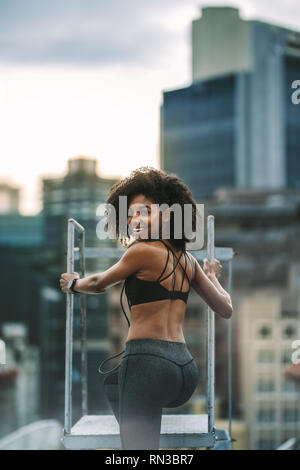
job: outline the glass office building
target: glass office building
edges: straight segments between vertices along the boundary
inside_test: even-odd
[[[162,110],[162,144],[161,163],[163,168],[167,171],[173,172],[182,177],[192,190],[194,197],[197,199],[211,195],[215,188],[224,185],[231,187],[234,185],[234,153],[235,131],[235,109],[234,102],[236,82],[234,75],[224,78],[195,83],[184,89],[171,91],[164,94],[164,104]]]
[[[213,196],[215,190],[222,187],[239,189],[272,190],[300,187],[300,106],[292,102],[293,82],[300,79],[300,33],[259,21],[241,19],[237,9],[229,7],[208,7],[202,9],[202,17],[192,22],[192,82],[190,86],[174,90],[164,91],[161,109],[161,128],[160,151],[161,167],[167,171],[176,173],[189,185],[196,199]]]

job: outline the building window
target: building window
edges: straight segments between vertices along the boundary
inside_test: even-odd
[[[270,350],[262,350],[258,351],[257,359],[258,363],[273,363],[274,361],[274,352]]]
[[[76,195],[80,200],[89,199],[90,197],[90,189],[87,187],[81,187],[77,189]]]
[[[274,440],[273,439],[263,438],[257,442],[257,447],[256,445],[257,450],[274,450],[276,445]]]
[[[296,333],[296,329],[294,325],[286,325],[283,329],[282,333],[283,337],[283,338],[290,339],[294,337],[295,339]]]
[[[81,207],[81,204],[75,202],[71,202],[69,205],[68,209],[72,212],[72,213],[77,215],[80,211]]]
[[[71,200],[77,200],[78,198],[78,188],[71,188],[69,191],[69,195]]]
[[[295,383],[290,380],[284,380],[282,384],[282,391],[287,392],[295,392],[296,388],[295,387]]]
[[[59,189],[54,189],[56,190],[51,191],[51,202],[63,202],[64,200],[64,194],[63,190]]]
[[[275,389],[275,384],[273,380],[271,379],[259,379],[258,383],[257,384],[257,391],[260,392],[273,392]]]
[[[285,423],[295,423],[299,421],[300,419],[300,412],[298,409],[286,408],[282,410],[282,421]]]
[[[272,331],[271,326],[268,325],[264,325],[260,327],[259,332],[259,337],[262,339],[267,339],[271,338],[272,334]]]
[[[274,422],[275,418],[275,410],[273,409],[266,409],[262,408],[257,411],[257,421],[261,423],[267,423]]]
[[[52,215],[59,215],[64,214],[65,210],[64,204],[56,203],[54,204],[49,205],[49,214]]]

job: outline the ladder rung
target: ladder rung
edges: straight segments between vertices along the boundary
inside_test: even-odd
[[[96,258],[97,259],[113,259],[117,260],[125,253],[126,249],[121,249],[110,247],[85,247],[85,258],[88,259]],[[215,247],[215,257],[221,261],[228,261],[234,258],[234,252],[232,248],[222,247]],[[192,251],[193,256],[199,261],[204,259],[204,258],[208,257],[208,251],[203,249],[203,250]],[[74,251],[75,260],[79,260],[79,248],[75,246]]]

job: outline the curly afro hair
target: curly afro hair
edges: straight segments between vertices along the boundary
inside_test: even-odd
[[[121,243],[125,246],[129,244],[128,230],[125,236],[121,235],[119,229],[119,196],[127,196],[127,202],[128,208],[133,197],[139,194],[141,194],[150,199],[156,204],[166,204],[170,207],[174,204],[180,204],[182,211],[182,238],[174,238],[174,214],[171,210],[170,225],[170,241],[175,248],[185,250],[186,243],[190,241],[185,235],[184,230],[184,213],[183,209],[185,204],[189,204],[192,208],[192,230],[195,231],[196,223],[196,203],[193,198],[191,192],[184,182],[175,173],[168,174],[162,170],[147,166],[143,166],[132,171],[130,175],[116,182],[110,189],[106,203],[112,205],[115,211],[115,218],[114,222],[116,223],[115,232]],[[109,224],[113,223],[111,214],[108,208],[107,213],[107,219],[106,230]]]

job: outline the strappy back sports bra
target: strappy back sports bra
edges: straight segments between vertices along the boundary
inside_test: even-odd
[[[133,274],[126,278],[123,285],[120,296],[120,305],[130,328],[130,323],[123,306],[122,299],[124,288],[127,297],[129,308],[134,305],[141,304],[168,299],[182,299],[186,304],[190,290],[191,282],[186,272],[187,262],[187,257],[192,267],[191,261],[187,256],[186,252],[183,249],[178,258],[171,247],[162,240],[158,239],[160,241],[167,247],[167,259],[163,270],[157,279],[153,281],[144,280],[137,277]],[[176,275],[175,270],[178,264],[182,269],[184,274],[183,275],[180,290],[174,290],[176,279]],[[159,283],[171,276],[173,273],[173,284],[171,291]],[[173,268],[171,272],[162,278],[168,264],[170,253],[173,255]],[[112,369],[105,372],[101,370],[101,365],[111,359],[118,356],[124,352],[123,351],[118,354],[110,357],[102,362],[99,367],[99,373],[106,374],[111,372],[119,367],[119,365]],[[185,276],[187,277],[189,283],[189,287],[188,291],[183,292],[182,289]],[[185,264],[184,268],[179,262],[183,254],[185,259]],[[153,240],[142,240],[145,241],[155,241]],[[175,264],[175,258],[177,262]]]
[[[144,280],[139,278],[134,275],[130,275],[125,281],[124,286],[129,306],[162,300],[167,299],[180,299],[187,303],[189,291],[183,292],[182,290],[184,279],[186,276],[190,284],[190,280],[186,272],[187,262],[187,256],[185,251],[183,250],[178,258],[173,251],[163,240],[159,240],[167,247],[167,259],[163,270],[157,279],[153,281]],[[179,263],[184,273],[182,279],[180,290],[174,290],[176,279],[175,269]],[[173,274],[173,285],[172,290],[169,290],[160,283],[167,278]],[[171,252],[173,256],[173,270],[163,278],[162,277],[166,270]],[[180,260],[183,254],[184,255],[185,261],[185,268],[180,264]],[[175,263],[175,258],[177,262]]]

